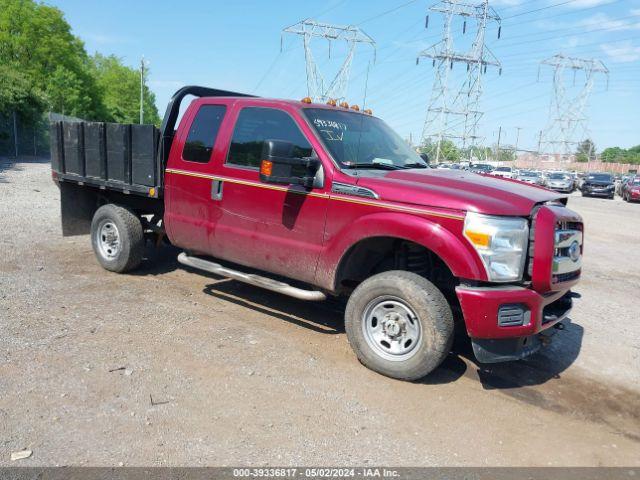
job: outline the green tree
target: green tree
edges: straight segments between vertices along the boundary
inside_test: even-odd
[[[97,53],[92,59],[92,67],[98,86],[102,94],[108,120],[121,123],[139,123],[140,96],[140,74],[138,70],[125,66],[119,58],[113,55],[105,56]],[[144,123],[149,123],[159,125],[160,119],[155,103],[155,96],[145,84],[143,93],[144,115]]]
[[[46,99],[42,93],[32,85],[33,84],[28,77],[10,66],[6,65],[0,65],[0,113],[8,114],[14,112],[18,113],[22,119],[34,119],[42,111],[46,104]]]
[[[596,149],[595,145],[591,139],[584,139],[578,146],[576,153],[576,160],[579,162],[583,162],[592,161],[596,159]]]
[[[461,155],[460,151],[452,141],[448,140],[441,140],[440,149],[439,162],[456,162],[460,161]],[[437,143],[428,142],[417,150],[421,153],[427,153],[431,161],[435,163],[437,156]]]
[[[33,92],[39,98],[43,98],[48,108],[55,110],[64,104],[64,113],[71,115],[92,119],[98,119],[104,115],[102,98],[91,73],[90,62],[82,42],[71,33],[71,28],[59,9],[30,0],[0,0],[0,65],[8,66],[15,72],[19,72],[30,86],[28,90]]]
[[[601,157],[604,162],[621,163],[636,164],[640,164],[640,145],[628,149],[624,149],[619,147],[611,147],[607,148],[602,152]]]

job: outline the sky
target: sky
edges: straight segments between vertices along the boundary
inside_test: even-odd
[[[361,43],[356,49],[346,98],[349,103],[371,108],[375,115],[387,121],[400,135],[420,142],[436,70],[427,58],[416,66],[417,53],[442,40],[443,16],[428,9],[437,2],[421,0],[269,0],[243,0],[121,1],[53,0],[45,2],[62,9],[75,34],[83,40],[89,53],[115,54],[130,66],[138,67],[142,55],[149,63],[148,85],[155,93],[161,116],[170,97],[181,85],[194,84],[270,97],[299,99],[307,95],[304,49],[301,36],[281,34],[283,28],[308,18],[338,25],[356,25],[375,40],[376,48]],[[589,132],[598,150],[613,146],[627,148],[640,143],[640,0],[489,0],[502,22],[500,39],[497,24],[490,22],[486,30],[486,46],[502,64],[502,70],[490,66],[482,77],[483,92],[479,109],[484,112],[479,130],[488,146],[496,142],[500,132],[501,145],[518,143],[520,149],[536,150],[540,131],[547,127],[554,90],[553,68],[539,63],[557,54],[602,61],[610,73],[596,73],[587,110]],[[324,38],[311,42],[314,58],[327,83],[331,81],[346,54],[346,44],[332,41],[331,49]],[[469,23],[465,35],[461,19],[450,26],[456,49],[466,50],[474,34],[474,24]],[[574,98],[585,83],[582,71],[563,78],[566,99]],[[458,89],[466,75],[466,65],[456,63],[451,71],[450,89]]]

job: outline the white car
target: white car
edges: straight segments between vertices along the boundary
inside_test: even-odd
[[[513,178],[514,176],[514,171],[511,167],[501,166],[503,167],[498,167],[490,173],[492,174],[490,175],[499,176],[505,178]]]

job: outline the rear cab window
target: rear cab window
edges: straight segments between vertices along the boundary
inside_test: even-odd
[[[188,135],[183,148],[182,158],[187,161],[201,163],[208,163],[210,159],[216,139],[226,111],[226,106],[222,105],[202,105],[198,110],[190,127]]]

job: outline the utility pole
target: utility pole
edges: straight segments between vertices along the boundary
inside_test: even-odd
[[[515,127],[516,129],[516,133],[515,148],[515,152],[516,156],[517,156],[519,140],[520,132],[523,128],[524,127]]]
[[[144,88],[145,72],[147,65],[148,67],[148,62],[144,58],[144,56],[142,56],[140,64],[140,119],[139,123],[142,124],[144,123]]]
[[[443,140],[460,140],[463,148],[475,146],[480,138],[476,133],[483,113],[479,109],[482,92],[482,78],[489,65],[496,66],[501,73],[501,64],[485,44],[485,34],[488,22],[493,21],[500,24],[500,18],[496,11],[489,6],[488,0],[476,4],[464,3],[457,0],[443,0],[431,7],[429,11],[441,13],[444,17],[442,40],[419,53],[416,64],[423,58],[430,58],[436,71],[421,140],[422,145],[431,140],[436,140],[436,163],[439,159]],[[465,51],[454,50],[454,37],[452,33],[452,25],[454,18],[463,18],[462,34],[466,34],[468,21],[475,21],[475,36],[470,48]],[[459,88],[451,88],[450,78],[454,65],[459,63],[465,65],[467,73],[465,80]],[[425,25],[428,28],[429,18],[427,14]],[[500,38],[500,26],[497,37]]]
[[[19,154],[18,141],[17,119],[17,114],[15,110],[13,112],[13,117],[14,143],[15,157],[17,158]]]
[[[374,60],[376,44],[374,40],[358,27],[351,25],[346,26],[323,23],[307,19],[283,29],[282,33],[289,33],[302,36],[305,55],[308,96],[314,101],[324,102],[330,99],[340,101],[345,99],[352,64],[357,43],[370,44],[374,50]],[[331,41],[338,40],[346,42],[347,46],[347,53],[338,72],[330,83],[326,87],[324,78],[314,59],[311,46],[311,38],[320,38],[329,41],[329,52],[331,52]],[[281,51],[282,49],[282,35],[281,37]]]
[[[557,54],[550,58],[543,60],[540,64],[552,67],[554,71],[553,94],[550,105],[549,121],[540,140],[538,150],[543,149],[545,153],[567,155],[574,154],[577,145],[590,137],[586,112],[589,98],[593,88],[595,74],[602,73],[607,77],[607,85],[609,71],[602,61],[598,60],[569,57],[561,54]],[[572,95],[567,93],[568,88],[576,85],[576,77],[580,71],[584,76],[584,82],[577,92]],[[573,85],[567,85],[566,71],[571,72],[573,79]]]
[[[497,143],[495,154],[496,161],[499,161],[500,157],[500,148],[501,134],[502,128],[500,125],[499,128]]]
[[[515,156],[514,160],[517,160],[518,158],[518,148],[520,132],[523,128],[524,127],[515,127],[516,129],[516,137],[514,151],[514,156]]]

